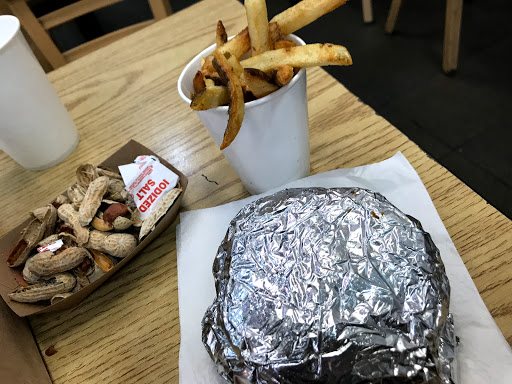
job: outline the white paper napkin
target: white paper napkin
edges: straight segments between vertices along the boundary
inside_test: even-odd
[[[413,168],[400,152],[391,158],[380,163],[349,169],[340,169],[312,176],[289,184],[284,187],[360,187],[379,192],[404,212],[420,220],[425,230],[430,233],[441,254],[451,286],[451,304],[450,309],[454,316],[456,334],[460,339],[457,355],[458,383],[484,383],[503,384],[512,382],[512,351],[487,309],[445,228],[421,180]],[[225,383],[218,375],[215,367],[201,342],[201,321],[205,311],[215,298],[214,280],[211,271],[214,256],[224,236],[230,221],[244,205],[274,191],[212,208],[186,212],[180,215],[181,222],[177,231],[179,308],[180,313],[181,341],[179,367],[179,382],[185,384],[200,384]]]

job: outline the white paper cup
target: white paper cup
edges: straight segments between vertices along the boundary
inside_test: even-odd
[[[24,167],[31,170],[41,170],[52,166],[62,161],[73,152],[79,141],[79,134],[74,124],[21,33],[19,20],[13,16],[0,16],[0,148]]]
[[[302,68],[288,85],[265,97],[245,104],[245,114],[242,126],[237,136],[230,146],[222,152],[235,170],[248,191],[252,194],[258,194],[292,181],[308,176],[310,171],[307,98],[306,85],[306,71]],[[223,106],[208,110],[196,112],[216,143],[221,145],[228,119],[228,106]],[[178,79],[178,92],[187,105],[191,102],[190,95],[193,90],[192,79],[201,66],[201,59],[209,55],[215,48],[215,44],[200,52],[185,68]],[[293,35],[286,37],[299,45],[305,45],[304,41]]]

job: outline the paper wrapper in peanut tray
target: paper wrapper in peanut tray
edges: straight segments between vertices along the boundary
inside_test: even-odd
[[[0,293],[9,307],[20,317],[56,311],[73,307],[78,304],[126,264],[141,251],[157,236],[171,224],[176,218],[188,181],[185,175],[163,159],[147,148],[135,141],[132,140],[99,165],[105,166],[117,169],[117,166],[131,163],[138,155],[155,155],[161,163],[178,175],[182,192],[165,215],[158,223],[155,228],[135,249],[130,255],[124,258],[109,271],[98,279],[67,298],[52,305],[45,303],[21,303],[11,300],[8,296],[18,285],[14,277],[21,272],[21,268],[11,269],[6,262],[9,251],[18,240],[21,232],[27,225],[31,219],[27,216],[27,220],[11,231],[0,240]],[[57,196],[48,196],[49,203]],[[69,186],[63,185],[63,190]],[[87,162],[91,160],[83,159]]]

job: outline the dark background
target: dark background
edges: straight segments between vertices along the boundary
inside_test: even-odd
[[[326,67],[327,71],[416,143],[427,153],[453,173],[508,217],[512,218],[512,156],[512,118],[510,112],[512,108],[512,22],[512,2],[505,0],[476,0],[464,2],[459,67],[454,76],[446,76],[441,69],[443,42],[445,0],[405,0],[397,24],[397,30],[391,37],[382,32],[391,0],[373,0],[375,22],[371,24],[362,23],[361,0],[352,0],[345,5],[297,33],[307,42],[329,42],[345,45],[351,53],[354,63],[352,67]],[[59,48],[66,50],[103,34],[152,17],[146,0],[124,0],[124,1],[56,28],[51,32]],[[32,8],[38,16],[67,4],[67,0],[39,0]],[[267,0],[269,18],[297,2],[285,0]],[[198,1],[171,0],[172,11],[176,12]],[[228,35],[238,32],[228,30]]]

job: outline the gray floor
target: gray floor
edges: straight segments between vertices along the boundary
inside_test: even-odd
[[[512,25],[510,21],[512,2],[504,0],[483,0],[465,1],[464,6],[459,71],[449,78],[441,70],[445,0],[430,1],[404,0],[395,35],[387,36],[382,32],[391,0],[374,0],[375,23],[367,25],[362,22],[361,0],[352,1],[297,33],[308,42],[331,42],[348,46],[355,64],[349,68],[327,68],[337,79],[415,142],[431,156],[461,179],[500,211],[512,218],[512,205],[508,199],[512,197],[512,119],[508,109],[512,107]],[[53,35],[62,48],[67,48],[127,24],[150,18],[146,0],[126,0],[115,5],[57,29]],[[281,0],[268,0],[269,17],[290,6],[295,1]],[[171,0],[172,7],[176,12],[196,1]],[[39,4],[39,12],[43,12],[49,3]],[[67,0],[54,0],[53,5]]]

